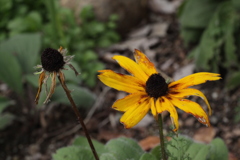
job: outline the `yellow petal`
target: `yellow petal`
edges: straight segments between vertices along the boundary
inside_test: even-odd
[[[117,61],[121,67],[125,69],[131,74],[142,81],[144,84],[147,81],[148,77],[142,69],[137,63],[130,59],[124,56],[122,56],[116,55],[118,56],[114,56],[113,59]]]
[[[130,109],[140,105],[143,101],[145,101],[148,96],[144,93],[134,93],[132,94],[131,94],[123,98],[118,100],[113,104],[112,108],[113,108],[119,111],[125,112]]]
[[[185,77],[179,80],[173,82],[169,84],[169,88],[176,89],[182,89],[186,88],[190,86],[201,84],[206,82],[207,81],[213,81],[221,79],[220,74],[205,72],[199,72],[201,73],[196,73]]]
[[[212,111],[209,103],[205,95],[200,91],[196,89],[190,88],[186,88],[188,89],[173,90],[169,90],[169,95],[174,97],[181,98],[182,98],[192,95],[200,97],[204,100],[208,107],[209,113],[210,116],[212,113]]]
[[[130,128],[131,128],[137,124],[142,118],[143,120],[143,118],[148,112],[150,108],[149,99],[150,98],[146,99],[144,100],[146,101],[144,101],[139,105],[135,107],[133,107],[126,111],[123,115],[120,120],[120,122],[124,124],[125,128],[129,129]]]
[[[157,111],[159,114],[163,112],[164,111],[168,111],[170,114],[171,119],[173,124],[174,124],[175,127],[174,131],[177,131],[179,127],[178,120],[178,115],[176,110],[172,103],[166,98],[164,97],[160,97],[162,98],[157,99],[156,103],[156,107]]]
[[[173,105],[186,112],[187,113],[189,113],[195,116],[198,120],[198,121],[207,126],[210,126],[209,120],[207,115],[200,105],[192,101],[185,99],[180,99],[172,97],[168,97],[168,98],[171,102]]]
[[[147,75],[150,76],[155,73],[158,73],[153,63],[149,60],[145,54],[140,51],[136,49],[135,50],[134,55],[135,59],[138,64]]]
[[[151,111],[153,115],[156,120],[158,119],[158,115],[155,104],[155,101],[153,97],[150,98],[150,103]]]
[[[142,84],[142,82],[138,79],[135,77],[129,75],[125,75],[118,73],[113,72],[115,71],[109,70],[101,70],[98,72],[102,72],[98,77],[104,84],[108,86],[118,90],[123,91],[130,93],[143,92],[145,92],[144,85],[146,84]]]

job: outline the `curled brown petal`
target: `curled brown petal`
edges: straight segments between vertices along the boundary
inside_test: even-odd
[[[44,71],[39,75],[39,86],[37,94],[35,99],[35,103],[38,104],[38,102],[40,95],[42,87],[42,85],[46,75]]]

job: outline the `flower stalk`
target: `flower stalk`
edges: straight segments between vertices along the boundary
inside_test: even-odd
[[[64,82],[61,78],[62,78],[61,74],[60,76],[58,76],[59,81],[60,81],[63,88],[71,104],[73,110],[77,117],[77,118],[81,125],[84,131],[90,147],[95,158],[95,160],[99,160],[98,154],[97,153],[95,149],[89,134],[87,129],[85,125],[82,116],[81,118],[81,114],[80,114],[74,101],[72,98],[71,94],[70,93],[71,91],[69,90]]]
[[[167,160],[167,155],[166,154],[164,141],[163,128],[163,123],[161,114],[158,114],[158,118],[157,122],[159,127],[159,134],[160,142],[161,152],[162,158],[163,160]]]

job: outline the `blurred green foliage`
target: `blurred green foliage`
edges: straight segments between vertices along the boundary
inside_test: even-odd
[[[3,111],[10,105],[13,105],[14,103],[15,102],[7,99],[7,98],[0,96],[0,130],[4,129],[6,127],[11,124],[12,120],[16,117],[13,114],[6,112]]]
[[[42,49],[48,47],[57,49],[60,45],[67,49],[72,54],[76,56],[75,60],[80,67],[82,75],[81,77],[86,85],[92,87],[96,84],[96,74],[97,70],[103,69],[104,65],[98,61],[98,57],[95,51],[96,48],[109,46],[118,41],[120,38],[116,31],[116,20],[118,19],[116,15],[111,15],[108,22],[103,23],[96,20],[92,6],[87,6],[83,8],[79,16],[75,17],[73,11],[67,8],[60,6],[58,0],[42,0],[38,1],[24,0],[2,0],[0,3],[0,14],[3,15],[0,22],[0,41],[6,40],[9,37],[22,33],[28,33],[41,32],[43,36],[42,37],[43,45]],[[77,23],[77,19],[81,21],[81,23]]]
[[[13,90],[20,96],[24,97],[24,83],[28,83],[37,88],[38,86],[38,75],[33,75],[34,70],[34,66],[39,58],[39,53],[41,46],[41,38],[40,34],[36,33],[31,33],[29,34],[19,34],[10,38],[7,40],[0,43],[0,79],[4,82]],[[66,77],[66,81],[71,87],[69,88],[75,89],[76,94],[73,91],[73,95],[78,95],[78,97],[73,97],[79,105],[88,107],[91,106],[95,98],[95,97],[90,91],[83,87],[80,87],[81,80],[77,77],[75,75],[71,70],[67,70],[63,71]],[[63,98],[65,94],[65,92],[57,87],[55,92],[57,92],[52,99],[52,100],[56,99],[56,102],[60,102],[69,104],[68,100]],[[73,67],[74,65],[77,70],[81,70],[80,69],[77,64],[73,62]]]
[[[38,85],[38,75],[33,75],[34,70],[34,66],[40,58],[39,54],[41,46],[41,37],[39,33],[29,33],[27,34],[19,34],[12,37],[0,43],[0,80],[8,85],[11,90],[14,91],[18,98],[14,100],[21,99],[27,104],[18,104],[18,107],[29,107],[30,103],[34,101],[33,99],[27,99],[26,96],[27,92],[33,92],[29,91],[27,86],[30,84],[35,87],[36,93]],[[66,77],[66,82],[68,86],[69,84],[69,89],[73,90],[72,94],[75,101],[78,106],[83,107],[91,107],[95,100],[95,95],[86,88],[80,86],[81,80],[70,70],[65,70],[64,73]],[[2,113],[4,109],[8,106],[7,100],[2,99],[0,98],[0,129],[3,128],[11,122],[14,116],[9,113]],[[61,87],[57,87],[55,91],[54,95],[51,100],[55,102],[55,103],[70,104],[66,96],[64,91]],[[39,105],[42,105],[46,95],[43,90],[39,101]],[[73,62],[73,64],[77,70],[80,70],[77,64]],[[50,78],[48,86],[50,86]]]
[[[240,85],[239,76],[240,78],[240,53],[240,1],[238,0],[195,0],[186,0],[182,5],[179,10],[179,18],[181,25],[181,35],[183,38],[186,45],[196,44],[194,49],[190,53],[190,57],[195,59],[197,69],[201,69],[210,71],[215,72],[219,72],[226,76],[227,82],[227,87],[232,89]]]
[[[226,160],[228,157],[228,152],[227,148],[222,139],[218,138],[214,139],[210,144],[204,144],[195,142],[192,140],[182,136],[177,137],[173,137],[171,141],[167,142],[168,143],[167,148],[169,155],[168,159],[171,160]],[[133,139],[121,137],[122,138],[113,139],[109,141],[104,145],[97,141],[93,140],[93,143],[97,152],[99,156],[100,160],[114,160],[112,159],[120,160],[124,160],[128,159],[135,160],[157,160],[161,159],[160,146],[157,146],[149,152],[143,151],[136,141],[133,140]],[[84,137],[77,137],[71,146],[61,148],[57,150],[55,154],[53,154],[53,160],[83,160],[87,159],[90,160],[94,160],[94,158],[86,138]]]
[[[40,61],[40,51],[48,47],[57,49],[61,46],[68,49],[69,53],[74,54],[75,56],[73,64],[78,71],[82,74],[77,77],[70,71],[63,71],[66,77],[66,81],[69,86],[69,89],[73,90],[72,95],[77,105],[83,107],[89,107],[94,103],[95,95],[86,88],[79,86],[83,83],[91,87],[95,86],[96,80],[96,71],[105,67],[98,59],[95,49],[99,47],[106,47],[119,40],[119,35],[115,32],[117,16],[114,15],[110,16],[109,21],[105,23],[100,22],[96,20],[93,10],[91,6],[86,6],[77,17],[75,17],[73,11],[67,8],[60,6],[58,0],[42,0],[38,1],[26,0],[0,0],[0,13],[1,17],[0,26],[0,80],[8,85],[9,88],[17,94],[20,99],[25,99],[22,101],[28,103],[34,100],[27,100],[26,97],[26,93],[29,92],[26,86],[31,85],[37,88],[38,86],[38,76],[33,74],[34,68]],[[56,91],[51,100],[57,103],[69,104],[68,100],[65,96],[63,89],[57,86]],[[11,123],[13,116],[0,110],[0,129]],[[46,96],[43,90],[39,102],[39,106],[43,102]],[[77,19],[81,19],[81,23],[77,23]],[[29,105],[29,104],[22,105],[23,108]]]

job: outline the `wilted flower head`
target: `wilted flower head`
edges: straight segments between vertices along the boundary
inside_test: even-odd
[[[124,124],[125,128],[130,128],[136,125],[148,112],[150,110],[155,118],[157,119],[159,114],[165,111],[169,112],[173,123],[175,127],[174,131],[177,131],[179,126],[178,121],[178,116],[175,106],[182,110],[195,116],[198,120],[198,121],[207,126],[210,126],[208,116],[199,104],[189,100],[185,97],[192,95],[201,97],[207,104],[209,110],[209,114],[211,114],[211,109],[207,99],[203,93],[197,89],[189,88],[190,86],[197,85],[203,83],[207,81],[213,81],[221,79],[219,74],[204,72],[196,73],[185,77],[177,81],[172,82],[168,83],[166,81],[160,73],[159,74],[151,61],[140,51],[136,49],[134,53],[135,60],[136,62],[126,57],[117,55],[112,58],[117,61],[121,67],[127,70],[131,75],[126,75],[109,70],[100,70],[101,75],[98,75],[99,79],[106,85],[118,90],[126,92],[130,94],[123,98],[118,100],[113,104],[112,108],[120,111],[125,112],[119,121]]]
[[[60,70],[64,69],[64,66],[67,65],[74,71],[77,76],[79,74],[76,70],[71,64],[70,62],[71,60],[74,56],[66,56],[67,52],[67,49],[64,49],[61,47],[57,50],[50,48],[45,49],[42,53],[41,58],[41,65],[38,65],[34,68],[41,68],[41,71],[39,72],[34,73],[36,74],[40,74],[39,77],[39,88],[35,99],[35,103],[38,104],[38,102],[43,83],[45,84],[47,95],[47,97],[44,103],[47,103],[51,97],[54,92],[56,85],[56,79],[57,75],[58,77],[61,82],[61,83],[65,83],[64,76],[63,72]],[[50,89],[49,93],[48,91],[47,86],[47,81],[50,75],[51,79],[51,81],[52,81]]]

